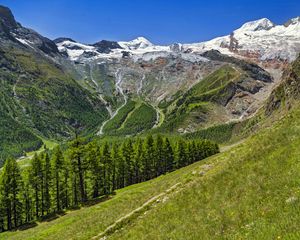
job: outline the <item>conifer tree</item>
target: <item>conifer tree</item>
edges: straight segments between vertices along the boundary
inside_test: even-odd
[[[62,192],[64,187],[63,180],[64,158],[61,150],[60,147],[56,147],[53,151],[52,157],[51,160],[52,178],[54,181],[54,185],[53,183],[54,189],[55,203],[56,207],[56,211],[60,211],[62,208],[62,203],[61,205],[62,197]]]
[[[78,190],[79,188],[80,197],[80,201],[84,203],[87,199],[87,197],[85,189],[85,172],[87,168],[87,164],[84,160],[83,155],[83,147],[84,143],[83,139],[76,137],[74,141],[71,142],[69,152],[69,157],[71,161],[73,169],[73,184],[74,202],[76,206],[78,203]]]
[[[42,162],[40,158],[35,154],[31,161],[30,178],[30,182],[34,190],[35,206],[35,214],[37,219],[39,217],[41,212],[42,212],[41,208],[42,202],[41,198],[42,194],[42,188],[44,175],[43,172]]]
[[[92,142],[88,144],[85,149],[86,155],[85,157],[88,163],[88,169],[90,173],[90,180],[92,185],[93,197],[94,198],[99,196],[100,194],[100,187],[102,183],[101,182],[101,176],[100,157],[101,159],[100,149],[95,142]]]
[[[163,137],[162,139],[161,135],[157,135],[155,143],[155,175],[156,177],[164,173],[164,163],[165,159],[163,145]]]
[[[6,160],[6,161],[2,171],[1,178],[1,189],[2,203],[4,208],[6,212],[7,229],[10,230],[14,227],[18,227],[22,221],[22,217],[21,192],[23,182],[21,176],[19,167],[15,159],[10,158]]]
[[[48,152],[44,152],[43,155],[44,161],[44,189],[44,209],[48,215],[50,213],[51,205],[51,201],[50,190],[52,182],[50,160]]]
[[[113,191],[119,187],[118,182],[119,184],[118,178],[119,174],[118,165],[120,161],[120,157],[118,145],[115,143],[113,143],[111,152],[112,166],[111,165],[112,171],[112,191]]]
[[[109,146],[107,142],[105,142],[103,146],[101,157],[102,169],[103,177],[102,175],[103,187],[103,194],[106,195],[110,193],[111,191],[112,186],[112,182],[111,175],[112,175],[111,164],[112,163],[109,148]]]
[[[133,182],[136,183],[141,182],[143,179],[142,173],[143,171],[143,164],[142,164],[144,156],[143,145],[143,141],[140,139],[139,138],[135,144],[134,153],[133,167],[134,165],[134,178]]]
[[[144,153],[145,151],[144,160],[144,171],[143,175],[145,176],[145,180],[148,180],[154,177],[155,168],[154,170],[154,168],[156,160],[155,159],[155,154],[154,141],[152,135],[148,135],[144,143]]]
[[[181,167],[186,166],[186,161],[187,163],[186,159],[187,155],[186,154],[186,145],[185,143],[181,138],[177,143],[175,151],[175,158],[176,164],[176,168],[180,168]]]
[[[29,176],[29,173],[25,173],[26,177],[26,178],[24,181],[24,185],[22,193],[23,205],[23,211],[25,215],[25,222],[30,222],[33,218],[33,200],[34,196],[32,193],[32,188],[30,184],[28,176]]]
[[[164,147],[163,145],[164,153],[164,173],[169,172],[173,170],[175,166],[174,165],[174,154],[173,149],[170,142],[168,138],[166,138],[164,142]]]
[[[133,181],[134,174],[133,159],[133,147],[132,142],[129,138],[128,140],[126,140],[122,146],[122,156],[124,163],[124,170],[125,186],[131,185]]]

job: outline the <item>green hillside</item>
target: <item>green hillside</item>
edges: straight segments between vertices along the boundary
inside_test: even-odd
[[[9,232],[1,234],[3,238],[16,239],[48,239],[65,238],[88,239],[101,233],[119,219],[128,215],[109,231],[109,239],[163,239],[168,235],[175,239],[198,239],[203,237],[207,239],[217,239],[222,238],[237,239],[246,237],[252,239],[270,239],[299,236],[298,222],[300,217],[298,210],[300,167],[298,159],[299,154],[300,134],[300,112],[299,107],[272,127],[266,128],[256,135],[237,146],[216,156],[144,183],[131,186],[117,191],[117,194],[110,199],[96,205],[72,212],[53,221],[39,223],[36,227],[23,231]],[[154,196],[155,200],[149,202]]]
[[[190,170],[190,181],[176,193],[168,195],[168,199],[163,203],[159,203],[140,218],[134,220],[112,235],[110,239],[164,239],[166,235],[174,239],[287,239],[299,239],[300,233],[297,223],[300,219],[299,210],[299,182],[300,176],[299,151],[300,138],[299,125],[300,112],[298,108],[277,124],[262,131],[257,135],[249,139],[239,146],[206,161],[204,166],[199,165]],[[204,169],[210,169],[205,173]]]
[[[121,108],[118,112],[112,119],[108,121],[104,128],[104,133],[109,136],[115,136],[134,135],[150,129],[154,126],[156,122],[157,116],[156,110],[150,105],[140,100],[132,100],[130,99],[125,106]]]
[[[211,126],[216,123],[222,123],[223,119],[222,116],[226,113],[222,107],[222,104],[226,103],[231,98],[235,88],[234,86],[241,76],[241,73],[231,66],[229,65],[225,65],[200,81],[184,94],[179,92],[173,96],[170,102],[162,101],[159,106],[163,109],[166,116],[165,121],[158,130],[159,131],[173,132],[184,126],[193,125],[197,130],[207,126],[207,124]]]
[[[35,135],[56,139],[65,139],[74,136],[75,132],[86,134],[93,132],[97,126],[109,116],[102,102],[89,92],[81,87],[78,83],[65,73],[60,67],[50,60],[36,53],[20,48],[0,46],[0,84],[1,88],[0,93],[0,109],[1,111],[0,120],[3,124],[1,130],[5,137],[0,139],[1,161],[9,155],[17,156],[21,155],[23,151],[38,149],[42,143]],[[11,131],[11,129],[16,129],[16,131]]]
[[[298,239],[300,235],[298,224],[300,219],[299,206],[300,193],[299,189],[300,169],[299,159],[300,151],[300,108],[296,92],[299,82],[298,60],[291,71],[285,73],[285,78],[282,84],[272,94],[264,109],[267,117],[261,112],[264,117],[259,121],[255,120],[250,125],[256,122],[261,130],[238,144],[222,148],[223,152],[207,159],[143,183],[136,184],[117,191],[115,195],[92,206],[76,211],[71,211],[57,219],[41,222],[25,231],[6,232],[0,235],[4,238],[15,239],[61,239],[166,239],[166,237],[173,239]],[[281,104],[274,107],[274,95]]]
[[[51,40],[17,22],[10,9],[0,5],[0,240],[210,240],[218,239],[239,240],[300,239],[300,70],[299,39],[300,17],[293,18],[282,25],[277,25],[265,18],[245,23],[228,35],[200,43],[160,45],[153,44],[144,37],[124,41],[114,40],[115,34],[106,34],[110,39],[83,43],[64,36]],[[117,14],[120,19],[111,19],[108,7],[105,23],[126,27],[127,13]],[[142,21],[146,11],[139,11],[137,25],[144,28]],[[80,23],[77,30],[82,30],[81,18],[91,15],[75,16]],[[73,11],[83,10],[74,2]],[[40,7],[29,4],[33,13]],[[16,10],[25,6],[12,4]],[[98,18],[86,20],[96,23]],[[93,4],[94,10],[101,5]],[[137,8],[146,8],[142,3]],[[170,6],[162,12],[168,13]],[[165,14],[163,18],[173,17]],[[282,43],[288,43],[281,49]]]

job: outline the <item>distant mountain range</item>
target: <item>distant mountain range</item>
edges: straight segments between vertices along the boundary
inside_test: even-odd
[[[151,53],[152,59],[174,52],[179,53],[202,53],[214,49],[220,51],[221,53],[236,56],[242,56],[257,59],[262,61],[273,60],[275,59],[285,61],[283,60],[294,61],[300,49],[299,43],[300,39],[300,17],[296,17],[281,25],[276,25],[268,19],[264,18],[258,20],[245,23],[244,25],[227,36],[219,37],[209,41],[205,42],[190,44],[184,44],[176,43],[169,46],[163,46],[155,45],[143,37],[139,37],[129,42],[114,42],[103,40],[97,43],[91,45],[78,43],[71,39],[65,38],[61,38],[54,40],[57,45],[60,52],[65,54],[72,60],[85,60],[89,58],[97,59],[102,58],[118,58],[131,56],[135,59],[149,59]]]

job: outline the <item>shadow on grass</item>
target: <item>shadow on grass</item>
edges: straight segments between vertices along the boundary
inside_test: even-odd
[[[67,214],[65,211],[59,211],[61,212],[57,212],[49,214],[45,216],[41,217],[36,221],[28,223],[26,223],[16,228],[11,230],[12,232],[17,231],[24,231],[37,226],[38,225],[37,222],[50,222],[59,218]],[[68,208],[68,210],[78,210],[82,207],[90,207],[97,204],[104,202],[112,198],[116,193],[115,192],[110,195],[107,195],[96,198],[88,201],[84,203],[81,203],[81,206],[75,206],[71,208]]]
[[[83,207],[88,207],[98,204],[102,202],[104,202],[111,199],[115,193],[112,193],[114,194],[102,196],[88,201],[82,204]]]
[[[24,231],[37,226],[37,223],[35,222],[32,222],[24,224],[13,230],[11,231]]]
[[[60,212],[52,213],[48,215],[41,217],[42,218],[38,220],[41,222],[50,222],[62,216],[66,215],[66,212],[62,211]]]

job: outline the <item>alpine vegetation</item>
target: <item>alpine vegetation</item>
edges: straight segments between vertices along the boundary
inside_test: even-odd
[[[158,135],[154,137],[150,135],[145,138],[130,138],[122,142],[102,142],[92,141],[88,143],[83,138],[77,138],[71,142],[66,150],[62,151],[60,147],[56,147],[53,151],[46,150],[40,154],[33,157],[30,166],[21,170],[14,158],[7,159],[1,173],[0,182],[0,231],[10,230],[34,221],[44,219],[54,214],[59,214],[65,210],[82,206],[88,204],[93,200],[99,200],[107,198],[116,190],[134,184],[146,181],[196,162],[219,152],[218,145],[210,141],[202,140],[187,141],[181,138],[169,138]]]

